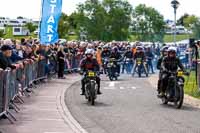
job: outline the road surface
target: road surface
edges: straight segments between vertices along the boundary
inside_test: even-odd
[[[89,104],[87,102],[84,97],[79,95],[80,93],[80,82],[78,82],[71,87],[66,93],[65,102],[73,116],[88,133],[200,133],[200,110],[189,105],[184,104],[183,108],[180,110],[175,109],[172,105],[162,105],[160,100],[157,97],[156,89],[149,83],[147,78],[134,78],[130,76],[126,75],[122,75],[118,81],[109,81],[107,77],[102,76],[101,88],[102,88],[103,95],[98,97],[96,105],[93,107]]]

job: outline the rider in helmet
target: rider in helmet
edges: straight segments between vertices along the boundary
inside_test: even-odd
[[[111,51],[109,49],[108,44],[107,44],[103,46],[103,50],[101,54],[102,61],[104,73],[106,74],[107,72],[107,66],[108,60],[111,54]]]
[[[121,54],[120,54],[117,46],[115,46],[114,48],[113,46],[112,52],[110,58],[112,58],[116,60],[117,61],[119,61],[121,58]],[[117,70],[116,70],[119,75],[120,73],[120,66],[116,61]]]
[[[163,58],[167,56],[168,54],[168,49],[169,47],[168,46],[164,46],[163,48],[162,46],[161,53],[161,57],[158,59],[157,68],[159,71],[161,69],[161,65]]]
[[[180,60],[176,55],[177,50],[176,47],[169,47],[168,50],[168,54],[167,56],[163,58],[162,64],[161,81],[161,85],[160,90],[161,92],[159,96],[163,97],[162,96],[164,95],[164,91],[166,90],[168,78],[169,77],[168,73],[169,71],[173,72],[177,72],[178,68],[179,68],[183,71],[185,72],[185,69]]]
[[[90,70],[93,71],[97,72],[97,74],[100,70],[99,64],[98,63],[96,59],[94,57],[93,59],[94,52],[93,54],[93,50],[89,49],[85,52],[86,57],[82,60],[80,65],[81,71],[82,72],[84,73]],[[82,81],[81,79],[82,89],[81,87],[82,92],[81,95],[84,95],[85,93],[85,77],[83,77]],[[100,90],[100,77],[98,76],[97,75],[96,80],[98,87],[97,95],[98,94],[102,94]]]
[[[137,60],[140,60],[142,63],[146,74],[147,72],[147,70],[145,65],[144,64],[145,59],[146,61],[145,57],[144,48],[141,46],[137,46],[136,48],[136,52],[134,56],[134,59],[136,62],[134,66],[134,70],[133,68],[134,72],[133,70],[133,76],[135,72],[137,67],[138,67],[137,62]]]
[[[103,48],[102,55],[101,53],[102,58],[109,58],[111,54],[111,52],[106,44]]]
[[[164,46],[163,48],[162,46],[161,52],[161,56],[158,60],[157,65],[157,69],[160,70],[159,74],[159,78],[157,88],[158,94],[161,95],[161,82],[162,72],[161,67],[162,69],[161,65],[163,60],[168,54],[168,49],[169,47],[168,46]]]
[[[124,59],[124,64],[123,64],[126,68],[127,73],[131,73],[131,72],[133,65],[133,53],[130,45],[129,44],[126,48],[126,51],[125,51],[123,59]]]

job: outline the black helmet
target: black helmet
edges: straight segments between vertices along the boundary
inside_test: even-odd
[[[164,46],[163,48],[162,46],[161,52],[163,53],[164,52],[168,52],[168,48],[170,48],[168,46]]]
[[[12,49],[12,47],[8,45],[4,45],[1,47],[1,51],[13,50]]]

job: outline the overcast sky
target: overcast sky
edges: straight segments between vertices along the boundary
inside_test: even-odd
[[[16,18],[18,16],[23,16],[29,18],[40,18],[41,0],[0,0],[0,16],[8,17],[12,18]],[[171,0],[128,0],[133,6],[134,7],[138,5],[139,4],[146,4],[147,6],[151,6],[158,10],[163,16],[164,14],[165,19],[173,19],[173,10],[170,4]],[[198,2],[198,0],[179,0],[179,1],[181,4],[179,8],[178,9],[178,17],[179,17],[185,13],[194,14],[198,16],[200,16],[200,10]],[[76,8],[76,5],[81,2],[83,2],[86,0],[63,0],[63,12],[67,13],[68,14],[72,13]]]

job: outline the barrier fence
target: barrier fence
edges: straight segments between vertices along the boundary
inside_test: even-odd
[[[48,78],[50,72],[51,73],[56,74],[58,66],[57,65],[57,61],[54,59],[49,60],[43,59],[38,61],[34,61],[28,59],[21,62],[22,64],[23,62],[23,67],[20,67],[16,69],[12,70],[8,68],[5,70],[0,69],[0,118],[6,118],[12,123],[17,120],[14,116],[9,110],[13,109],[17,112],[20,110],[17,105],[16,102],[20,103],[24,103],[23,99],[21,97],[28,94],[28,92],[31,92],[32,90],[31,88],[38,82],[39,82],[44,79]],[[79,68],[79,64],[81,59],[74,56],[70,58],[66,59],[65,71],[68,71],[73,72]]]
[[[30,86],[34,84],[35,81],[38,81],[46,78],[47,77],[45,71],[46,60],[42,60],[33,62],[34,61],[28,60],[23,61],[23,67],[13,70],[9,69],[9,68],[4,71],[5,70],[0,70],[0,113],[0,117],[7,117],[12,124],[15,120],[16,121],[15,117],[11,114],[10,109],[14,109],[17,113],[19,110],[19,109],[15,103],[14,104],[14,100],[19,100],[17,101],[23,103],[23,101],[20,97],[20,96],[25,95],[26,91]]]

